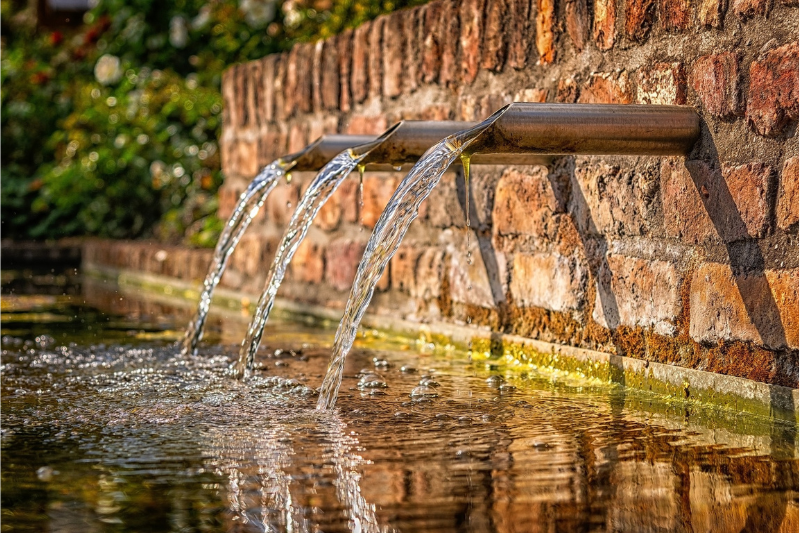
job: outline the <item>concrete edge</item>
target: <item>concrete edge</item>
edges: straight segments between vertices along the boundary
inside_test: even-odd
[[[364,327],[431,342],[448,343],[470,351],[475,356],[489,358],[501,357],[511,364],[576,373],[580,376],[622,385],[684,401],[690,400],[761,416],[780,419],[797,425],[800,405],[800,390],[757,382],[747,379],[647,361],[507,334],[495,333],[486,328],[463,326],[440,322],[419,323],[384,315],[366,314],[362,323]],[[200,284],[170,277],[85,263],[82,271],[90,276],[113,280],[120,286],[142,290],[155,299],[176,305],[193,307],[200,294]],[[339,322],[342,312],[329,308],[277,298],[274,310],[276,316],[311,321]],[[221,288],[215,291],[213,313],[230,314],[234,310],[240,318],[242,308],[253,307],[259,296]]]

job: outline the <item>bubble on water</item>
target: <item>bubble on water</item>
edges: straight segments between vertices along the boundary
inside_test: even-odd
[[[502,392],[506,393],[515,391],[518,388],[515,386],[510,384],[504,383],[505,384],[501,384],[498,388],[499,391]]]
[[[436,388],[440,386],[440,383],[435,380],[431,377],[426,375],[421,378],[419,382],[420,387],[421,386],[426,387]]]
[[[385,359],[384,359],[377,357],[373,358],[373,363],[376,368],[386,369],[390,367],[390,363]]]
[[[377,389],[384,388],[388,387],[388,386],[384,378],[379,374],[372,372],[368,372],[361,377],[358,383],[358,388],[362,390],[369,389]]]
[[[425,385],[421,385],[416,387],[412,390],[410,394],[411,398],[435,398],[439,396],[434,387]]]
[[[490,386],[496,388],[500,387],[506,381],[504,377],[500,375],[493,375],[486,379],[486,383]]]
[[[35,343],[38,347],[42,348],[46,348],[53,345],[55,342],[54,338],[48,335],[40,335],[35,338]]]
[[[37,477],[40,481],[47,482],[51,481],[54,475],[59,473],[52,468],[48,466],[44,466],[37,469],[36,473]]]
[[[405,365],[400,368],[401,372],[406,373],[414,373],[418,370],[416,368],[406,365]]]

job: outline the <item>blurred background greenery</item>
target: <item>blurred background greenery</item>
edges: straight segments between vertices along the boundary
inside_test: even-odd
[[[214,246],[223,222],[216,218],[217,190],[222,181],[218,145],[222,107],[220,77],[226,66],[290,48],[295,42],[323,39],[378,15],[426,0],[97,0],[75,25],[44,25],[37,14],[45,0],[0,0],[2,63],[0,78],[2,154],[0,173],[2,181],[2,236],[14,239],[50,239],[86,235],[117,238],[149,238],[198,246]]]

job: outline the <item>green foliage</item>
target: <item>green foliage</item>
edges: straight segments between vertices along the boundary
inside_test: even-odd
[[[0,0],[2,31],[1,128],[2,223],[4,237],[41,239],[78,235],[93,235],[120,238],[147,236],[201,246],[213,246],[223,223],[216,218],[216,192],[222,180],[218,149],[222,103],[219,88],[225,66],[289,48],[294,42],[323,38],[399,7],[423,2],[419,0],[286,1],[281,4],[267,0],[102,0],[84,18],[84,26],[71,32],[37,30],[32,11],[16,0]]]

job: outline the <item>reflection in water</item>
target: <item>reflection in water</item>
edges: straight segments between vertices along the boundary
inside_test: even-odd
[[[383,531],[649,531],[794,532],[798,530],[797,426],[704,408],[692,402],[659,402],[655,397],[562,375],[530,369],[524,377],[497,361],[469,361],[465,352],[442,350],[424,355],[380,337],[359,338],[345,366],[337,411],[315,411],[316,392],[330,352],[331,332],[288,324],[270,324],[264,336],[269,349],[258,353],[253,377],[245,383],[229,377],[228,366],[235,357],[239,331],[224,339],[230,346],[205,347],[199,357],[179,357],[167,340],[159,340],[153,330],[170,311],[164,307],[123,305],[133,316],[108,319],[57,300],[16,298],[3,298],[2,400],[3,527],[24,531]],[[373,358],[379,360],[386,388],[359,390],[360,371],[374,372]],[[436,398],[410,397],[421,381],[439,383]],[[41,312],[46,317],[47,337],[31,318]],[[133,315],[140,311],[151,315],[146,329]],[[417,373],[400,371],[403,366],[416,366]]]

